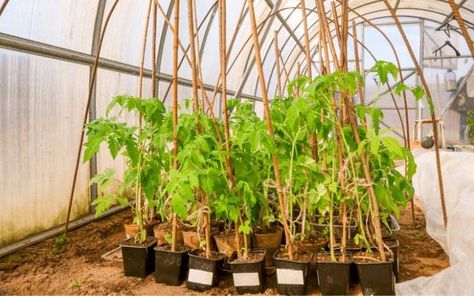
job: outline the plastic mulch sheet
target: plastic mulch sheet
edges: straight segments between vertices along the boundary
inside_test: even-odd
[[[447,228],[444,227],[436,170],[436,164],[434,152],[418,153],[415,157],[418,168],[413,181],[416,195],[420,199],[426,220],[426,229],[428,234],[439,243],[450,258],[450,267],[431,277],[421,277],[405,282],[396,285],[397,295],[472,295],[474,290],[474,153],[441,151],[442,169],[448,220]]]

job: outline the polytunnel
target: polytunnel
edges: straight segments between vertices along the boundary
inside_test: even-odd
[[[473,70],[474,0],[263,0],[257,1],[185,0],[1,0],[0,5],[0,132],[0,256],[7,260],[23,249],[82,227],[98,220],[95,201],[101,197],[115,194],[120,189],[119,180],[104,190],[90,181],[113,167],[118,179],[126,178],[130,162],[128,155],[111,155],[105,145],[86,162],[84,152],[89,142],[86,125],[106,116],[112,98],[123,95],[145,98],[155,97],[171,110],[175,93],[179,105],[190,113],[186,100],[198,95],[202,108],[215,115],[225,131],[227,97],[250,103],[263,128],[267,98],[291,97],[303,94],[302,77],[323,77],[346,67],[343,72],[359,72],[364,81],[352,95],[355,115],[359,104],[366,105],[368,117],[372,106],[383,113],[379,123],[384,132],[414,155],[418,168],[413,184],[418,201],[407,202],[405,217],[422,224],[415,226],[407,222],[408,229],[419,232],[426,230],[443,248],[427,246],[451,257],[453,252],[446,244],[448,234],[439,234],[450,214],[455,208],[453,195],[460,199],[461,194],[450,186],[455,159],[444,154],[454,150],[465,157],[459,164],[468,176],[473,168],[469,163],[472,140],[471,127],[474,121],[474,75]],[[26,293],[21,283],[12,284],[7,270],[0,261],[0,279],[4,277],[9,294]],[[433,271],[408,275],[409,267],[402,269],[403,281],[433,274],[449,265],[445,258]],[[101,214],[102,218],[123,213],[124,207],[112,202]],[[377,69],[386,62],[397,68],[396,73],[385,80]],[[286,189],[280,189],[275,173],[273,198],[294,185],[292,181],[282,180]],[[115,114],[126,124],[136,124],[138,117],[127,112]],[[280,279],[285,276],[276,266],[278,293],[301,294],[301,290],[280,290]],[[64,293],[60,288],[38,288],[34,293],[47,294]],[[110,290],[83,290],[79,287],[66,293],[110,293]],[[416,86],[429,96],[429,101],[417,97]],[[362,165],[366,147],[357,142]],[[313,191],[322,195],[313,203],[318,204],[324,194],[319,184]],[[422,293],[414,286],[398,293]],[[286,235],[286,220],[275,214]],[[337,103],[347,97],[347,93],[337,91]],[[349,133],[351,118],[340,121]],[[379,194],[383,188],[375,186],[378,202],[385,206]],[[472,241],[458,241],[472,252]],[[319,138],[320,152],[330,148]],[[355,119],[362,127],[373,121],[373,117],[366,123],[361,118]],[[432,204],[437,204],[435,217],[429,215]],[[215,293],[241,293],[237,290],[219,290]],[[327,136],[337,139],[337,126]],[[326,156],[320,171],[327,171]],[[405,182],[396,194],[404,195]],[[436,188],[427,194],[426,183]],[[149,294],[157,291],[144,289],[141,293]],[[185,290],[163,290],[168,294]],[[375,221],[369,232],[378,230]],[[364,296],[371,291],[361,288]],[[229,138],[238,133],[232,129]],[[397,159],[397,165],[401,165],[404,159]],[[307,208],[297,204],[298,211]],[[409,252],[402,244],[401,252]],[[319,84],[310,89],[316,92]],[[422,192],[432,197],[419,196]],[[117,243],[103,252],[112,250]]]

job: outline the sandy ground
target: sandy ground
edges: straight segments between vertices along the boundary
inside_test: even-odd
[[[105,261],[101,259],[101,255],[117,247],[120,241],[124,240],[123,222],[128,221],[132,214],[127,210],[110,217],[93,223],[74,231],[69,234],[67,244],[63,246],[56,245],[54,238],[19,251],[7,257],[0,259],[0,295],[7,294],[70,294],[147,295],[151,294],[166,295],[188,295],[199,294],[186,289],[185,285],[174,287],[156,284],[152,275],[145,279],[130,278],[123,276],[121,262]],[[435,274],[448,266],[448,258],[439,245],[426,234],[424,226],[424,218],[422,212],[417,208],[416,227],[411,224],[410,209],[402,211],[400,222],[402,229],[395,237],[400,240],[400,262],[401,280],[405,281],[420,276],[429,276]],[[216,295],[235,294],[235,290],[232,286],[231,275],[225,275],[218,288],[215,288],[205,293]],[[267,279],[265,295],[276,294],[275,274]],[[314,276],[308,292],[314,295],[319,295]],[[355,286],[352,290],[354,294],[358,294],[358,290]]]

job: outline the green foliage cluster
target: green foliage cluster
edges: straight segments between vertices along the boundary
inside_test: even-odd
[[[416,169],[411,153],[380,127],[384,112],[373,106],[355,106],[354,114],[360,141],[356,141],[354,131],[341,116],[344,104],[342,96],[354,97],[362,80],[361,75],[355,72],[335,73],[314,78],[299,77],[289,84],[288,97],[272,99],[271,114],[275,137],[269,136],[265,120],[257,115],[252,103],[232,99],[228,101],[231,155],[235,184],[231,184],[226,167],[226,151],[222,139],[225,131],[221,120],[199,112],[190,114],[181,112],[178,119],[178,167],[173,167],[173,140],[172,115],[157,98],[144,99],[128,96],[115,97],[107,109],[106,116],[88,124],[84,160],[89,161],[105,144],[113,158],[122,155],[127,163],[127,168],[119,178],[111,168],[91,179],[103,189],[112,184],[119,184],[113,194],[103,194],[93,203],[99,216],[116,202],[123,205],[133,201],[137,224],[156,215],[167,221],[174,212],[183,221],[196,226],[204,210],[209,211],[215,220],[224,221],[228,228],[238,222],[240,233],[250,234],[256,226],[264,227],[283,219],[278,207],[272,156],[278,157],[284,190],[285,212],[288,217],[291,240],[295,242],[308,239],[310,235],[310,223],[317,222],[316,215],[322,218],[339,214],[343,203],[360,224],[357,242],[369,243],[371,230],[365,223],[372,210],[361,163],[361,154],[365,153],[368,157],[372,181],[380,208],[382,221],[387,224],[388,214],[397,214],[413,195],[411,179]],[[382,84],[399,71],[391,63],[378,62],[373,69]],[[409,90],[420,100],[424,95],[423,90],[401,84],[394,90],[398,94]],[[126,121],[119,117],[122,113],[131,113],[144,121],[140,129],[136,122]],[[407,162],[407,176],[397,170],[395,164],[399,159]],[[145,200],[138,199],[135,183],[141,187]],[[317,158],[310,140],[314,135],[317,140]],[[299,96],[294,95],[297,88]]]

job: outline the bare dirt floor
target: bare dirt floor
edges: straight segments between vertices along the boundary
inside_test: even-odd
[[[174,287],[156,284],[152,275],[145,279],[130,278],[123,275],[121,263],[114,261],[106,261],[100,258],[105,253],[117,247],[120,242],[124,240],[123,223],[131,219],[130,211],[126,210],[112,216],[92,223],[69,233],[66,245],[59,245],[54,238],[24,249],[4,258],[0,259],[0,295],[7,294],[57,294],[144,295],[186,295],[201,294],[187,289],[185,285]],[[429,276],[437,273],[448,266],[448,258],[439,245],[429,237],[425,231],[423,214],[420,209],[416,209],[416,224],[412,227],[410,207],[401,213],[400,219],[401,231],[394,236],[400,241],[400,278],[402,282],[421,276]],[[225,274],[218,287],[204,293],[214,295],[227,295],[236,293],[232,285],[232,279],[230,274]],[[267,278],[265,295],[277,294],[276,289],[276,275]],[[308,292],[313,295],[319,295],[319,291],[315,282],[315,274],[311,274],[310,279],[310,286]],[[360,289],[353,287],[351,291],[355,294],[360,294]]]

